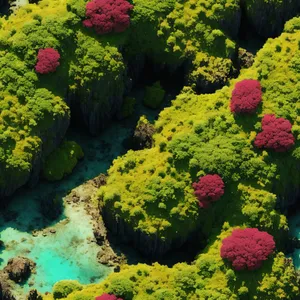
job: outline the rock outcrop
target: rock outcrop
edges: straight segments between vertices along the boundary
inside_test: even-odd
[[[52,125],[44,131],[39,133],[39,135],[42,141],[41,147],[34,158],[31,164],[31,172],[25,172],[14,170],[7,169],[5,163],[0,163],[0,170],[4,172],[5,184],[0,186],[0,200],[8,196],[11,196],[17,189],[26,184],[27,184],[31,187],[35,186],[38,182],[42,166],[42,162],[44,158],[48,155],[59,145],[63,138],[69,126],[70,119],[68,111],[63,117],[60,117],[54,120]]]
[[[34,269],[36,264],[34,262],[27,258],[23,257],[16,257],[9,260],[6,267],[4,268],[4,272],[8,273],[9,278],[15,282],[18,283],[22,282],[28,279]]]
[[[2,271],[0,271],[0,299],[3,300],[17,300],[13,294],[12,292],[14,283],[8,278],[8,274]]]
[[[143,232],[139,230],[135,230],[121,218],[112,214],[111,210],[105,207],[101,207],[101,212],[106,226],[113,234],[117,236],[120,242],[129,243],[133,243],[134,247],[138,250],[145,256],[151,259],[156,258],[154,259],[160,258],[166,253],[172,249],[176,249],[181,247],[183,245],[189,240],[189,236],[182,237],[175,239],[168,239],[162,240],[156,235],[148,235]]]
[[[145,117],[141,117],[134,132],[132,140],[132,145],[134,150],[139,150],[147,148],[151,148],[154,142],[153,137],[153,136],[155,132],[155,127],[151,124],[149,123]]]
[[[41,295],[36,291],[38,290],[33,289],[35,290],[30,290],[30,291],[27,297],[27,300],[41,300],[43,299]]]

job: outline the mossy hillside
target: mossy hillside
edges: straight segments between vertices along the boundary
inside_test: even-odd
[[[195,229],[202,230],[207,236],[215,228],[221,226],[225,220],[234,226],[242,225],[258,227],[272,233],[278,239],[287,228],[286,218],[275,210],[276,198],[280,196],[287,196],[286,191],[299,185],[298,131],[299,127],[298,106],[299,92],[297,80],[299,73],[297,69],[299,52],[299,30],[292,33],[284,33],[277,39],[269,40],[258,54],[254,64],[250,69],[244,71],[229,87],[225,87],[214,94],[196,96],[190,88],[185,88],[173,103],[171,107],[164,110],[155,125],[158,133],[154,135],[155,147],[137,152],[130,151],[126,155],[115,160],[109,171],[107,186],[100,188],[100,198],[107,207],[132,227],[149,235],[158,236],[163,240],[187,236]],[[289,152],[282,154],[258,150],[252,146],[256,133],[260,131],[262,115],[273,112],[279,117],[285,117],[292,122],[297,145]],[[263,87],[263,102],[258,114],[253,116],[234,116],[229,109],[229,101],[235,83],[245,78],[258,79]],[[225,182],[225,195],[209,209],[200,210],[196,199],[193,194],[192,183],[201,175],[218,173]]]
[[[71,293],[65,299],[80,300],[90,300],[104,292],[116,294],[124,299],[133,300],[146,299],[144,300],[165,299],[171,300],[188,299],[273,299],[295,299],[299,294],[299,289],[294,268],[290,260],[286,259],[281,252],[276,253],[266,261],[261,269],[254,271],[234,271],[228,263],[223,261],[220,255],[221,241],[231,233],[234,228],[230,228],[228,223],[224,223],[222,230],[218,234],[211,237],[210,243],[204,251],[196,259],[191,265],[184,263],[179,263],[170,268],[155,263],[151,266],[143,264],[124,267],[121,272],[112,274],[102,283],[84,286],[82,290]],[[48,299],[53,299],[50,295]]]
[[[60,180],[65,176],[71,174],[79,159],[83,158],[84,154],[80,146],[76,142],[70,141],[64,141],[61,145],[50,154],[46,159],[44,163],[43,171],[43,175],[46,179],[51,181]]]
[[[105,77],[107,81],[116,82],[123,87],[123,78],[117,81],[118,71],[123,72],[124,68],[121,55],[114,46],[109,46],[108,42],[100,43],[95,36],[89,38],[87,32],[81,33],[81,19],[67,9],[66,1],[62,0],[48,1],[44,0],[37,5],[32,4],[22,8],[8,18],[2,18],[0,31],[1,67],[0,77],[1,99],[1,132],[3,141],[1,145],[1,163],[3,172],[1,176],[1,188],[4,195],[10,194],[17,188],[25,183],[29,178],[34,162],[41,152],[47,156],[63,137],[69,124],[70,110],[63,100],[70,90],[85,88],[89,94],[94,85],[88,83]],[[49,47],[57,49],[61,55],[60,66],[54,74],[37,75],[34,69],[38,49]],[[99,106],[107,108],[109,93],[102,90],[103,98],[94,96],[94,100],[100,102]],[[79,40],[82,47],[75,47]],[[82,94],[83,101],[87,98],[86,94]],[[77,59],[83,61],[84,65],[78,63]],[[82,36],[86,36],[85,44],[83,40]],[[14,186],[11,185],[14,176]],[[85,59],[79,55],[85,55]],[[110,91],[114,89],[110,86]]]
[[[138,0],[132,1],[135,6],[131,16],[131,25],[125,33],[100,36],[82,26],[87,0],[76,1],[72,0],[41,0],[38,5],[31,4],[21,8],[7,18],[1,18],[0,39],[1,59],[0,86],[3,97],[3,114],[11,116],[9,121],[4,121],[2,131],[5,136],[10,135],[7,142],[3,142],[1,160],[6,171],[2,174],[1,185],[7,195],[17,188],[12,187],[9,178],[14,174],[18,179],[14,181],[20,186],[28,180],[34,160],[41,151],[48,148],[44,143],[53,144],[51,133],[56,124],[61,123],[61,130],[62,135],[68,125],[69,109],[63,101],[66,97],[68,105],[76,98],[74,106],[80,110],[86,125],[95,133],[101,126],[99,119],[108,118],[120,108],[125,87],[125,78],[126,62],[137,54],[146,55],[155,61],[159,59],[175,68],[185,61],[193,62],[189,68],[188,82],[209,91],[213,82],[213,87],[218,87],[226,82],[232,68],[232,56],[235,52],[235,44],[233,40],[239,25],[239,7],[236,0],[200,1],[187,1],[183,3],[172,0],[165,1],[151,0],[153,1]],[[61,56],[60,65],[55,73],[46,75],[37,75],[34,70],[38,49],[51,47],[59,51]],[[27,106],[29,101],[33,105],[33,100],[38,89],[44,89],[34,109],[39,111],[38,115],[30,115]],[[17,116],[11,117],[15,110],[22,111],[22,123]],[[18,156],[13,152],[14,148],[18,152]],[[120,53],[124,53],[125,61]]]

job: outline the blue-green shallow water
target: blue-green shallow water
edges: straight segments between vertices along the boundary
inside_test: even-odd
[[[51,223],[43,218],[40,212],[40,199],[54,193],[61,198],[67,195],[69,191],[101,173],[105,173],[111,164],[112,160],[125,152],[122,142],[125,138],[130,136],[132,128],[140,115],[144,114],[152,121],[159,112],[149,110],[138,104],[135,119],[114,123],[98,137],[94,138],[83,132],[68,131],[67,139],[77,141],[83,148],[86,157],[77,166],[72,175],[59,182],[53,183],[41,182],[33,189],[21,189],[14,196],[8,207],[0,213],[0,221],[1,239],[5,246],[0,256],[0,268],[4,267],[9,259],[18,255],[27,257],[36,262],[36,274],[32,274],[28,281],[17,290],[18,295],[17,299],[21,299],[30,289],[35,288],[42,292],[51,291],[54,283],[64,279],[74,279],[84,284],[101,281],[112,271],[108,267],[98,264],[96,256],[99,249],[98,245],[89,242],[89,238],[93,238],[92,222],[82,206],[73,204],[65,204],[64,212],[60,219]],[[43,237],[41,232],[35,238],[32,234],[32,230],[52,228],[57,232]]]
[[[289,225],[291,233],[291,235],[299,239],[300,239],[300,212],[289,219]],[[300,270],[300,249],[296,249],[291,256],[293,260],[295,267],[298,270]]]

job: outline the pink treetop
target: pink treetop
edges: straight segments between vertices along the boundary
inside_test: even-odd
[[[262,94],[260,82],[256,80],[247,79],[239,82],[235,85],[232,95],[230,106],[231,112],[236,113],[254,113],[261,102],[262,98]]]
[[[94,299],[97,300],[124,300],[121,298],[116,298],[118,297],[112,294],[109,294],[105,293],[100,296],[98,296]]]
[[[268,256],[273,252],[275,248],[275,244],[274,240],[272,236],[266,232],[259,231],[257,228],[247,228],[245,229],[235,229],[229,237],[225,238],[222,242],[221,252],[221,256],[223,259],[225,258],[232,262],[232,266],[233,266],[235,270],[245,270],[243,269],[253,270],[257,269],[261,267],[263,261],[267,260]]]
[[[86,4],[86,15],[87,19],[83,23],[84,27],[93,28],[93,26],[98,34],[104,34],[112,32],[123,32],[128,28],[130,23],[130,19],[129,12],[133,9],[133,5],[131,5],[128,1],[124,0],[92,0]]]
[[[262,132],[258,133],[254,142],[254,145],[259,148],[273,149],[277,152],[284,152],[290,149],[295,143],[295,139],[292,133],[291,134],[292,125],[289,121],[283,118],[276,118],[276,116],[271,114],[263,116],[262,125]]]
[[[45,74],[53,72],[55,72],[57,67],[61,64],[59,62],[60,56],[59,52],[52,48],[47,48],[45,49],[40,49],[38,53],[37,59],[37,63],[35,67],[36,72],[41,74]]]
[[[198,183],[193,183],[194,193],[197,198],[198,198],[199,202],[199,206],[202,208],[207,208],[211,202],[219,200],[219,199],[224,193],[224,187],[225,187],[224,183],[222,179],[219,175],[206,175],[200,178]]]

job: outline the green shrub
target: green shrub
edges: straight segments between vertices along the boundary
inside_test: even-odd
[[[82,286],[78,281],[74,280],[64,280],[56,283],[53,287],[53,295],[54,299],[59,299],[67,297],[70,294],[75,291],[79,291],[82,290]]]
[[[165,95],[165,91],[162,88],[159,82],[156,82],[153,86],[149,87],[146,87],[144,100],[143,101],[144,105],[153,109],[155,109],[159,107],[162,103],[164,99]]]
[[[76,142],[68,141],[64,141],[59,148],[55,150],[47,157],[43,167],[43,175],[47,180],[51,181],[60,180],[66,175],[71,174],[79,159],[83,158],[84,154],[80,146]]]

